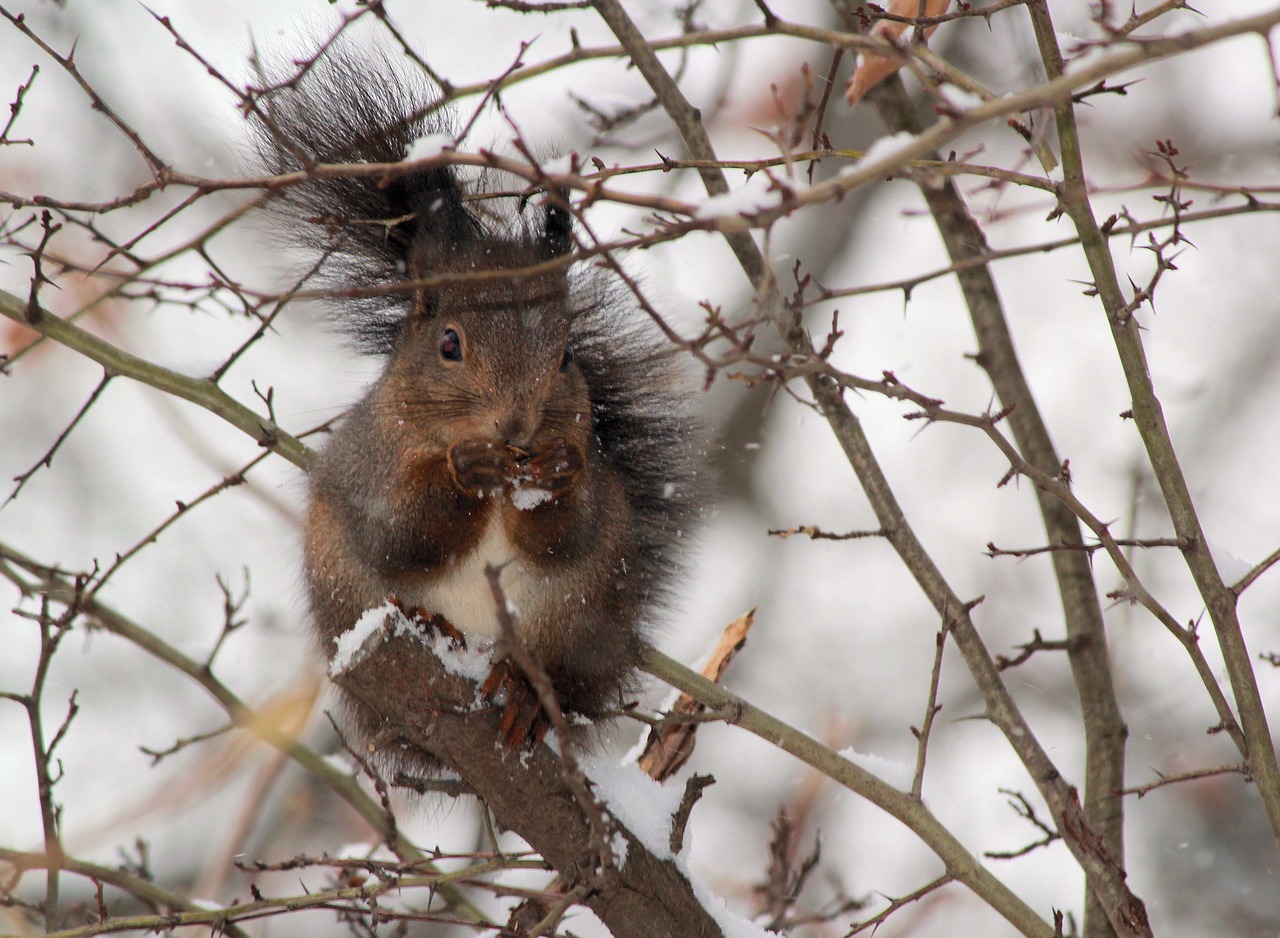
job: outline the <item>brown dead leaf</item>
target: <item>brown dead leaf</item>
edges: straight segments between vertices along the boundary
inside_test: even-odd
[[[698,723],[677,720],[652,730],[637,765],[659,783],[668,778],[687,762],[693,751]],[[726,626],[717,646],[701,670],[701,674],[709,680],[718,683],[732,660],[743,646],[754,621],[754,608]],[[681,694],[671,710],[672,714],[695,715],[704,711],[705,707],[687,694]]]
[[[850,105],[857,103],[870,89],[901,68],[905,60],[900,56],[867,51],[860,54],[853,74],[846,86],[846,99]],[[950,0],[922,0],[898,0],[891,0],[885,7],[887,13],[911,18],[921,15],[921,6],[925,7],[922,15],[929,17],[939,16],[947,10]],[[869,31],[869,36],[895,43],[913,27],[905,23],[879,19]],[[926,38],[935,31],[936,25],[923,29]]]

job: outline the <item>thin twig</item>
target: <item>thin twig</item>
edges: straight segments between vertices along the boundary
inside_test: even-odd
[[[917,740],[917,754],[911,789],[912,796],[921,797],[928,745],[934,720],[937,714],[943,708],[937,702],[941,670],[950,620],[944,617],[943,624],[936,637],[936,651],[930,679],[930,684],[924,717],[919,728],[911,727],[911,731]]]
[[[872,933],[894,913],[904,907],[920,900],[950,883],[956,881],[954,876],[948,873],[943,875],[912,892],[901,897],[891,899],[888,906],[878,914],[861,922],[857,923],[845,934],[845,938],[851,938],[870,929]]]
[[[1278,549],[1252,569],[1236,583],[1231,586],[1231,590],[1236,596],[1240,595],[1261,576],[1277,563],[1280,563],[1280,549]]]
[[[145,161],[153,177],[158,181],[162,181],[167,168],[165,164],[143,141],[136,131],[123,121],[81,74],[74,61],[74,48],[65,56],[59,54],[28,26],[23,15],[16,15],[0,6],[0,14],[67,72],[90,100],[93,109],[105,115],[132,144]]]
[[[1158,780],[1142,785],[1130,787],[1117,791],[1116,795],[1136,795],[1140,799],[1152,791],[1168,785],[1231,774],[1240,774],[1248,781],[1250,773],[1248,762],[1166,775],[1157,771]]]
[[[835,533],[825,531],[814,525],[803,525],[782,529],[769,529],[767,533],[785,540],[795,535],[804,535],[813,540],[855,540],[882,537],[886,537],[887,533],[884,529]]]
[[[1042,554],[1066,551],[1082,552],[1089,554],[1105,549],[1105,545],[1100,542],[1085,544],[1054,544],[1031,548],[1015,549],[999,549],[994,543],[988,542],[986,551],[988,556],[995,558],[1004,556],[1023,558]],[[1156,547],[1174,547],[1184,551],[1190,544],[1183,538],[1173,538],[1149,538],[1145,539],[1115,538],[1113,543],[1121,547],[1151,548]]]
[[[45,453],[30,469],[14,477],[16,484],[4,504],[14,500],[30,478],[41,468],[50,468],[54,455],[101,395],[112,377],[110,373],[105,374],[83,405]]]

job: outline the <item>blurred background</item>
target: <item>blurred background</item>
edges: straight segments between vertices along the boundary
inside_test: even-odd
[[[695,665],[728,621],[754,606],[758,623],[726,681],[736,693],[829,744],[912,765],[940,622],[887,543],[769,537],[768,530],[815,524],[828,531],[875,530],[876,519],[823,419],[793,395],[720,377],[696,402],[715,436],[720,507],[699,541],[660,646]],[[350,809],[262,744],[228,733],[153,764],[146,752],[222,726],[223,714],[199,685],[112,635],[78,630],[66,638],[48,677],[46,726],[57,727],[74,690],[79,710],[59,748],[63,839],[72,855],[114,865],[145,841],[150,870],[173,890],[222,903],[249,890],[231,858],[272,861],[369,842],[372,832]],[[1280,225],[1270,212],[1196,223],[1142,320],[1150,369],[1215,556],[1232,582],[1280,546],[1280,300]],[[230,689],[323,752],[339,751],[303,613],[298,540],[305,481],[284,459],[267,458],[239,484],[191,510],[114,572],[99,598],[202,662],[222,632],[226,594],[245,599],[213,670]],[[233,93],[169,35],[160,16],[221,75],[246,83],[252,49],[308,51],[352,3],[158,0],[150,3],[4,3],[76,67],[122,120],[173,168],[218,179],[243,173],[248,135]],[[0,512],[0,542],[65,571],[105,569],[174,512],[258,456],[254,442],[202,409],[124,379],[112,381],[56,454]],[[1155,141],[1174,141],[1195,210],[1242,202],[1233,187],[1273,196],[1280,185],[1276,78],[1267,44],[1254,35],[1135,70],[1125,94],[1096,96],[1078,109],[1097,216],[1163,217]],[[832,936],[941,874],[940,862],[897,822],[753,736],[716,724],[703,729],[691,769],[717,777],[692,816],[689,865],[739,912],[751,914],[779,807],[798,821],[804,846],[821,838],[822,862],[801,905],[816,911],[843,895],[871,903],[809,933]],[[250,216],[227,226],[196,251],[177,249],[249,200],[245,192],[214,193],[164,220],[192,193],[174,186],[138,206],[99,217],[98,226],[146,260],[174,255],[107,300],[119,258],[92,275],[61,275],[40,301],[135,354],[187,374],[209,374],[258,326],[211,277],[269,292],[284,285],[295,264]],[[974,618],[992,653],[1011,655],[1034,633],[1060,638],[1063,618],[1047,558],[988,558],[986,544],[1019,549],[1045,543],[1033,492],[1026,483],[997,487],[1009,465],[978,431],[902,420],[909,408],[872,396],[850,399],[916,532],[961,597],[985,597]],[[1000,260],[993,268],[1029,381],[1082,501],[1124,537],[1166,537],[1170,526],[1132,423],[1122,373],[1082,255],[1070,247]],[[1277,851],[1251,785],[1229,775],[1160,789],[1127,804],[1129,886],[1146,901],[1157,935],[1280,935]],[[0,191],[98,203],[125,195],[151,177],[137,151],[48,56],[9,22],[0,22],[0,97],[9,102],[40,66],[8,137],[35,143],[0,147]],[[871,380],[885,371],[956,409],[978,414],[994,402],[955,280],[945,275],[903,290],[868,292],[811,308],[813,333],[825,336],[835,310],[844,333],[832,361]],[[1104,599],[1117,688],[1130,731],[1128,784],[1238,761],[1184,652],[1145,611]],[[795,262],[832,290],[882,284],[947,267],[946,254],[913,183],[893,180],[789,217],[762,243],[786,292]],[[1003,789],[1039,799],[993,726],[961,661],[947,650],[924,799],[972,852],[1016,850],[1041,836],[1012,810]],[[503,91],[502,106],[536,152],[597,156],[610,166],[684,154],[660,110],[603,130],[599,122],[651,99],[636,73],[605,57],[554,70]],[[725,159],[776,157],[777,103],[797,106],[805,64],[822,84],[833,59],[825,45],[763,37],[667,56]],[[457,85],[486,82],[512,66],[614,41],[590,10],[531,16],[461,0],[390,3],[386,10],[435,71]],[[379,370],[328,330],[318,307],[295,303],[225,376],[221,387],[251,407],[269,387],[277,420],[295,434],[339,415]],[[3,319],[0,350],[17,358],[0,382],[0,478],[15,478],[40,461],[103,378],[90,361],[32,335]],[[626,258],[665,317],[694,333],[707,303],[734,317],[750,314],[751,288],[718,236],[699,232]],[[1026,15],[1018,10],[941,27],[930,46],[997,94],[1029,87],[1042,76]],[[1063,655],[1038,654],[1006,679],[1055,763],[1078,781],[1083,747],[1074,687]],[[0,704],[0,846],[40,850],[41,827],[26,714],[15,702]],[[961,184],[994,249],[1046,244],[1074,234],[1046,194],[972,179]],[[1081,909],[1082,876],[1058,843],[989,867],[1040,912]],[[882,935],[1006,934],[1009,925],[955,884],[890,918]],[[30,601],[0,579],[0,691],[29,690],[40,650]],[[484,842],[473,803],[405,804],[402,826],[419,844],[464,852]],[[648,37],[677,35],[684,16],[707,28],[760,22],[756,4],[636,2],[626,5]],[[1181,622],[1199,620],[1204,608],[1176,551],[1135,553],[1142,581]],[[25,299],[33,271],[21,245],[39,243],[31,209],[0,208],[0,289]],[[1280,574],[1269,573],[1244,593],[1240,608],[1251,652],[1280,651]],[[1019,137],[1000,124],[979,127],[952,145],[963,159],[1039,173]],[[834,94],[824,124],[834,147],[863,149],[884,133],[875,111]],[[1240,0],[1162,16],[1154,31],[1184,30],[1269,6]],[[627,189],[700,199],[696,175],[650,173],[624,177]],[[272,919],[262,934],[342,934],[348,927],[322,911]],[[1085,4],[1053,4],[1063,48],[1098,35]],[[1120,276],[1145,285],[1155,263],[1141,240],[1112,242]],[[56,250],[92,268],[105,253],[85,230],[65,224]],[[828,3],[778,0],[770,7],[786,19],[837,29]],[[487,105],[470,140],[509,150],[514,127]],[[602,235],[643,226],[634,210],[601,203],[589,217]],[[324,886],[326,873],[312,870],[256,878],[265,893]],[[641,736],[639,724],[619,723],[612,746],[620,756]],[[1280,677],[1258,660],[1264,702],[1276,705]],[[1103,594],[1122,582],[1102,553],[1094,570]],[[89,885],[67,876],[67,901],[93,901]],[[601,933],[583,912],[568,927],[582,935]],[[19,930],[17,914],[0,908],[0,932]],[[1203,648],[1216,670],[1220,661],[1206,623]],[[38,898],[43,877],[29,876],[22,895]]]

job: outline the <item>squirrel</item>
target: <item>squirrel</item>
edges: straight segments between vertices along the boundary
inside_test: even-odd
[[[311,615],[322,653],[366,611],[391,600],[423,621],[441,616],[469,644],[499,638],[498,612],[485,568],[501,568],[499,586],[518,616],[519,637],[545,670],[563,710],[595,720],[617,710],[634,686],[645,637],[669,595],[685,539],[707,503],[696,427],[660,331],[601,272],[572,271],[573,219],[564,193],[546,193],[537,208],[527,193],[510,219],[477,210],[457,171],[448,165],[380,176],[318,174],[276,193],[267,205],[280,233],[318,256],[313,276],[332,291],[331,312],[360,349],[384,357],[384,370],[342,420],[310,468],[304,556]],[[259,104],[258,152],[268,171],[279,174],[325,165],[403,162],[414,141],[446,126],[439,116],[423,117],[438,96],[427,82],[389,64],[329,51],[294,81],[278,82]],[[356,700],[344,700],[359,732],[375,736],[382,721]],[[522,734],[503,719],[510,744]],[[485,689],[494,692],[499,664]]]

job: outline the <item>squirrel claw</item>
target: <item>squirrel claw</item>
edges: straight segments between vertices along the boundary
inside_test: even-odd
[[[387,601],[394,606],[408,619],[419,626],[444,637],[450,641],[454,646],[465,650],[468,646],[464,634],[443,616],[427,611],[420,607],[414,606],[407,606],[398,596],[392,595],[387,597]]]
[[[505,746],[510,749],[517,749],[541,742],[550,726],[550,718],[541,704],[536,691],[523,674],[506,661],[500,661],[493,667],[481,688],[480,694],[487,699],[493,699],[502,691],[507,692],[500,727]]]
[[[567,488],[575,482],[584,467],[584,460],[582,452],[577,446],[572,446],[563,438],[557,438],[548,442],[543,449],[526,462],[525,468],[533,485],[554,492]]]

